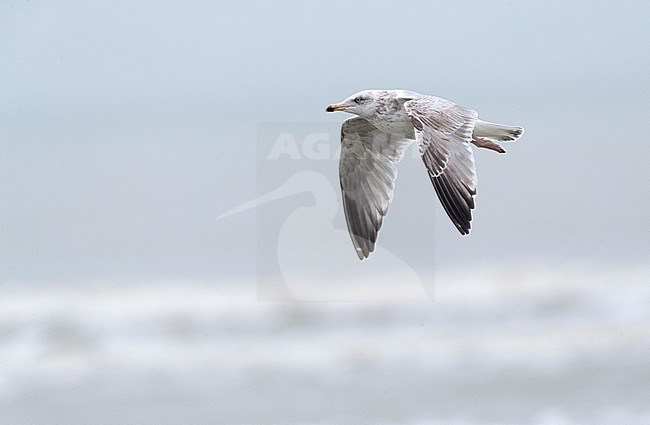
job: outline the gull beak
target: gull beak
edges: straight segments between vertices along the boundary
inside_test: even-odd
[[[327,107],[326,110],[328,112],[343,111],[347,109],[348,107],[344,105],[338,104],[332,104]]]

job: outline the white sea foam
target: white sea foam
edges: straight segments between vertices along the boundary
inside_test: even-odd
[[[462,275],[440,275],[435,278],[435,302],[428,298],[415,302],[258,302],[254,282],[175,282],[95,283],[67,285],[30,285],[8,282],[0,286],[0,408],[4,412],[0,422],[16,425],[32,423],[149,423],[159,425],[177,423],[257,424],[278,423],[331,424],[519,424],[524,423],[573,424],[650,424],[650,384],[650,268],[644,267],[602,270],[581,267],[557,269],[523,268],[506,272],[496,269]]]

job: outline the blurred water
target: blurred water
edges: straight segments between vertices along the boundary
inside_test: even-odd
[[[650,267],[603,269],[584,266],[558,269],[538,268],[496,269],[435,276],[435,301],[409,302],[257,302],[254,282],[138,282],[31,285],[4,282],[0,287],[0,424],[55,424],[115,423],[170,424],[650,424]],[[399,282],[376,282],[378,289]]]

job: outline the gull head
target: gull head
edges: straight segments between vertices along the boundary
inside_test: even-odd
[[[357,115],[363,118],[367,118],[375,116],[382,103],[382,99],[386,92],[381,90],[367,90],[356,93],[339,103],[332,104],[327,107],[325,111],[329,112],[342,111]]]

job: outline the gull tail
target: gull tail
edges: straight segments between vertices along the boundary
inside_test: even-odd
[[[518,140],[524,132],[524,127],[510,126],[487,122],[481,120],[477,120],[473,132],[474,138],[482,138],[505,142]]]

